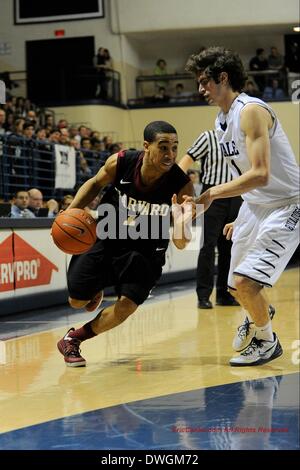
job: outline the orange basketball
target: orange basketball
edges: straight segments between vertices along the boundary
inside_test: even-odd
[[[51,233],[53,240],[57,247],[67,254],[80,254],[86,252],[92,247],[96,240],[96,221],[85,210],[74,208],[65,211],[56,217],[53,223]]]

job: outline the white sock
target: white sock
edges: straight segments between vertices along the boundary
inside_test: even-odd
[[[272,341],[273,343],[273,333],[271,320],[269,320],[267,324],[263,326],[257,327],[259,326],[255,325],[256,331],[256,335],[255,335],[257,339],[268,341]]]

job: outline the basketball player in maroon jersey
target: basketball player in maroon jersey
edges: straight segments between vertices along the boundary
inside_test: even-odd
[[[72,367],[85,366],[86,362],[80,353],[80,343],[118,325],[128,318],[147,298],[151,290],[161,275],[162,268],[165,263],[165,255],[169,242],[169,229],[164,233],[160,230],[158,236],[151,236],[151,230],[156,226],[163,226],[165,221],[170,221],[170,209],[172,205],[173,225],[173,242],[178,249],[183,249],[189,241],[190,235],[187,225],[191,222],[193,186],[190,180],[175,162],[177,155],[178,141],[177,132],[173,126],[163,121],[155,121],[145,126],[143,151],[122,151],[109,157],[105,164],[94,177],[85,182],[76,195],[69,208],[85,208],[104,186],[111,185],[101,202],[100,209],[103,204],[109,204],[117,213],[117,236],[111,231],[104,240],[101,235],[105,230],[98,231],[100,237],[88,252],[72,258],[68,273],[69,304],[73,307],[91,310],[96,302],[101,299],[101,291],[107,286],[115,286],[118,296],[116,303],[102,309],[95,318],[76,330],[72,327],[58,343],[58,349],[64,357],[66,365]],[[138,222],[147,227],[146,236],[132,239],[129,232]],[[120,236],[121,230],[124,230],[124,223],[127,227],[126,237]]]

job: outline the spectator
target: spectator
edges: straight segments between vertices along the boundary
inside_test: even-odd
[[[65,119],[60,119],[57,124],[57,127],[60,129],[64,128],[68,128],[69,126],[68,121]]]
[[[26,113],[24,107],[24,98],[20,96],[18,97],[17,98],[15,108],[15,113],[20,117],[25,117],[26,115]]]
[[[61,134],[59,130],[55,128],[54,128],[50,131],[49,138],[49,142],[53,143],[54,144],[59,144],[60,142],[60,138]]]
[[[97,131],[93,130],[90,135],[89,137],[92,139],[92,138],[96,138],[100,140],[101,140],[101,135],[99,131]]]
[[[279,81],[276,79],[272,79],[271,84],[265,87],[264,92],[263,90],[263,95],[262,99],[268,101],[282,100],[285,99],[285,94],[282,88],[279,87]]]
[[[37,124],[37,120],[38,120],[36,113],[34,110],[29,110],[27,113],[26,118],[26,122],[31,122],[31,123],[34,127],[35,128]]]
[[[36,140],[38,140],[42,141],[46,140],[47,136],[46,137],[46,132],[45,128],[38,128],[36,131],[35,136]]]
[[[25,122],[23,126],[23,135],[28,139],[32,139],[34,135],[34,127],[30,121],[29,122]]]
[[[11,218],[35,218],[35,215],[28,209],[29,201],[29,195],[27,191],[21,190],[17,191],[13,198],[13,202],[10,215]]]
[[[108,49],[101,47],[98,50],[97,54],[94,58],[94,65],[96,69],[97,73],[97,84],[96,97],[104,100],[108,100],[108,85],[109,77],[107,71],[112,68],[112,61]]]
[[[39,215],[39,210],[44,207],[43,202],[43,195],[41,191],[35,188],[31,188],[28,192],[29,199],[28,208],[37,218]],[[50,199],[46,204],[46,208],[48,208],[48,213],[47,217],[55,217],[58,211],[58,204],[56,200],[52,199]]]
[[[83,149],[87,150],[91,150],[92,147],[91,143],[91,139],[87,137],[82,137],[81,140],[80,147]]]
[[[255,56],[251,59],[249,63],[249,67],[251,71],[263,72],[263,71],[268,69],[269,67],[268,61],[265,55],[265,52],[263,48],[258,48],[256,51],[256,56]],[[253,75],[253,77],[258,86],[260,91],[263,91],[266,83],[265,77],[262,73],[258,75]]]
[[[91,145],[92,145],[91,149],[96,152],[100,152],[105,150],[104,144],[101,140],[96,137],[92,137],[91,140]]]
[[[79,131],[77,127],[78,126],[73,125],[69,127],[69,135],[71,139],[76,138],[76,140],[78,135],[79,139],[80,141],[79,132]]]
[[[108,135],[103,138],[103,142],[104,144],[105,150],[109,150],[110,146],[114,143],[113,141],[113,137],[110,135]]]
[[[45,128],[50,132],[52,131],[55,126],[54,119],[53,115],[49,114],[47,116],[46,114],[45,124]]]
[[[163,59],[158,59],[156,63],[156,66],[154,70],[154,75],[161,76],[168,75],[167,66],[167,64],[165,60]],[[158,91],[161,88],[166,88],[168,85],[168,81],[164,81],[160,80],[155,82],[155,86]]]
[[[166,93],[166,91],[165,87],[161,86],[156,94],[154,95],[153,100],[156,103],[165,103],[169,102],[170,98]]]
[[[18,136],[22,136],[23,134],[23,127],[25,123],[25,122],[24,118],[20,118],[16,120],[14,125],[13,134]]]
[[[63,127],[58,131],[60,132],[59,143],[62,145],[69,145],[69,132],[67,128]]]
[[[75,150],[79,150],[80,148],[80,143],[77,139],[73,138],[72,138],[69,140],[69,144],[70,146],[75,148]]]
[[[84,138],[88,138],[88,128],[86,126],[82,125],[80,125],[77,133],[74,137],[79,143],[81,143],[81,139]]]
[[[184,87],[182,83],[177,83],[175,89],[175,95],[171,98],[170,102],[179,102],[177,103],[191,101],[192,97],[193,94],[184,90]]]
[[[69,195],[65,195],[59,203],[59,210],[66,210],[69,206],[73,200],[75,198],[72,195],[68,194]]]
[[[268,64],[270,69],[273,69],[278,70],[282,69],[284,65],[284,61],[283,57],[279,52],[277,48],[277,47],[272,46],[270,50],[270,54],[268,58]]]
[[[24,109],[27,117],[27,113],[31,110],[35,111],[35,105],[32,103],[31,103],[30,99],[26,98],[24,101]]]
[[[11,113],[8,113],[6,117],[6,120],[4,125],[6,133],[10,133],[13,132],[15,119],[15,115]],[[0,132],[1,134],[1,129]]]

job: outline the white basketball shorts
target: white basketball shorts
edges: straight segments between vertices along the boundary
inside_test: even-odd
[[[243,202],[236,220],[233,227],[233,234],[232,238],[233,244],[231,252],[231,263],[228,278],[228,287],[235,288],[234,275],[241,275],[257,282],[265,286],[272,287],[281,275],[297,247],[299,243],[299,229],[300,207],[297,203],[282,207],[271,208]]]

